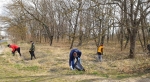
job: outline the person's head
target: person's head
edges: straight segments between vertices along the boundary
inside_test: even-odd
[[[6,45],[9,47],[10,47],[10,44]]]
[[[76,58],[78,56],[76,51],[75,53],[74,51],[73,56]]]
[[[33,41],[30,41],[31,44]]]

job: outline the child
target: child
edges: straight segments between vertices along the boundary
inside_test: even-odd
[[[102,61],[103,49],[103,44],[101,44],[98,48],[97,50],[98,58],[100,61],[101,62]]]
[[[35,46],[33,41],[31,41],[30,40],[31,46],[29,50],[30,56],[31,54],[31,61],[33,57],[36,59],[34,52],[35,50]]]

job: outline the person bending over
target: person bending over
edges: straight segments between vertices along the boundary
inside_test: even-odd
[[[7,46],[10,48],[12,48],[12,53],[14,57],[16,50],[18,52],[21,57],[20,48],[20,47],[15,44],[8,44]]]
[[[81,60],[80,61],[81,54],[82,54],[80,50],[76,49],[72,49],[70,52],[69,59],[69,63],[70,69],[74,70],[75,66],[75,59],[80,62]]]

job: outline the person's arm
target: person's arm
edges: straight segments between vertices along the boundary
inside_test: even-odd
[[[35,46],[33,42],[32,45],[32,50],[35,51]]]
[[[12,52],[15,52],[15,47],[14,46],[10,46],[10,47],[12,50]]]
[[[13,50],[12,52],[13,56],[15,53]]]
[[[33,43],[32,43],[29,51],[33,51],[33,47],[34,47]]]
[[[101,48],[101,53],[103,56],[103,48]]]
[[[73,61],[71,61],[70,69],[73,70],[74,70],[74,69],[72,65],[73,65]]]
[[[81,60],[80,57],[82,56],[78,56],[77,58],[76,56],[76,60],[80,62],[81,64]]]
[[[14,55],[15,54],[15,50],[14,46],[10,46],[10,47],[12,50],[12,54]]]
[[[80,57],[78,57],[78,60],[81,64],[81,60]]]
[[[78,55],[79,53],[78,58],[78,60],[81,64],[81,58],[80,60],[82,53],[80,50],[79,52]]]
[[[15,52],[15,49],[13,47],[12,52]]]
[[[73,62],[74,64],[73,59],[73,52],[71,50],[69,58],[69,65],[71,70],[75,69],[73,67]]]

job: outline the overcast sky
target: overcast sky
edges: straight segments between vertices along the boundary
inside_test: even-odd
[[[0,0],[0,15],[4,15],[5,13],[4,14],[5,10],[5,7],[4,7],[8,2],[9,4],[10,0]]]
[[[11,1],[9,0],[0,0],[0,16],[3,15],[5,15],[5,10],[6,10],[4,6]],[[5,32],[4,31],[0,31],[0,35],[5,35]],[[0,25],[0,27],[3,27],[4,26],[1,22]]]

